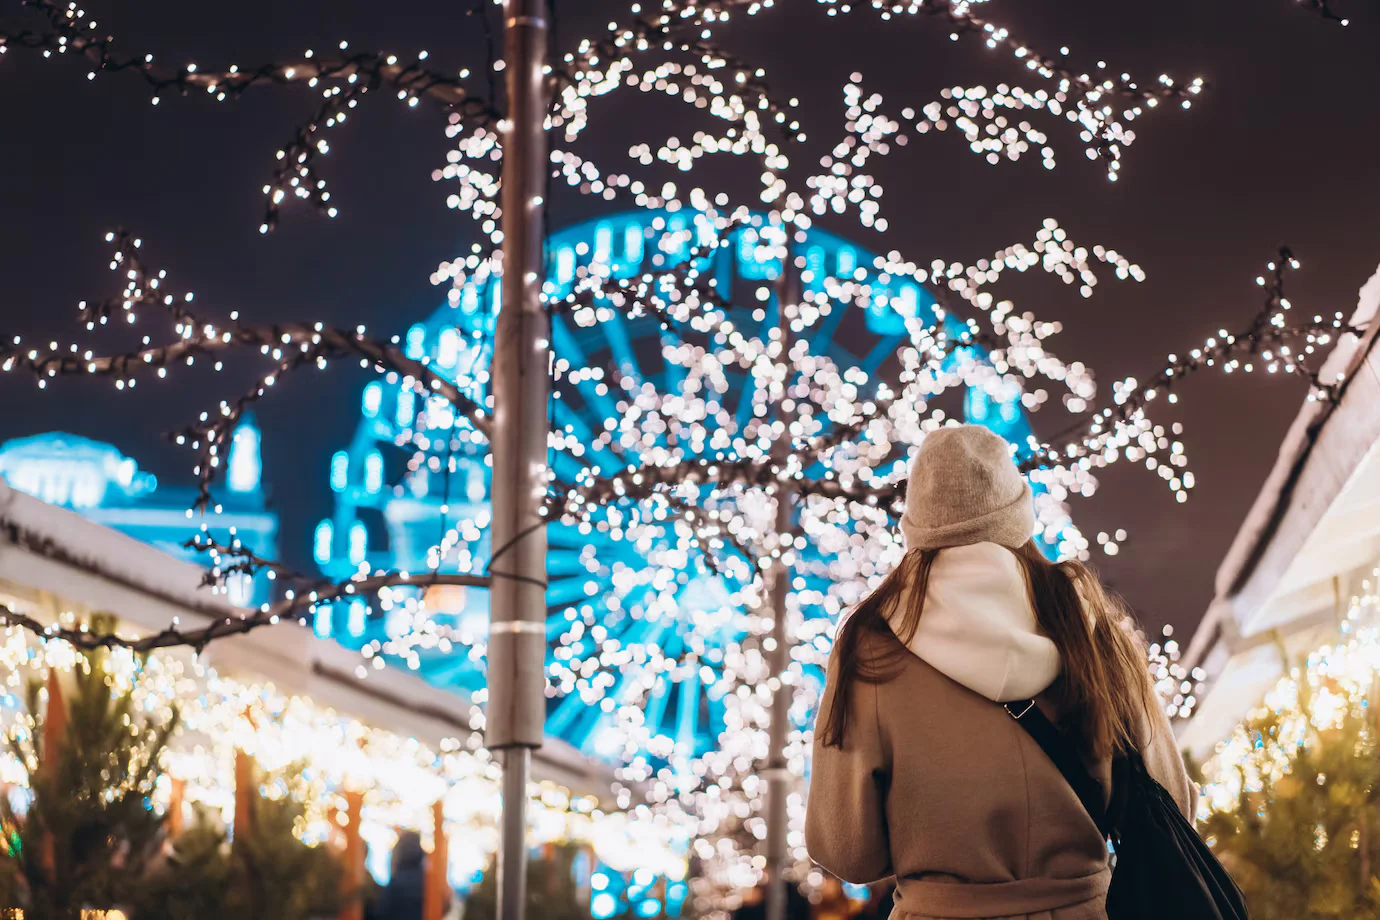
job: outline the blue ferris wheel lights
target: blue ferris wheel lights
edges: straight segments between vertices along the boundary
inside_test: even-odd
[[[348,485],[349,478],[350,458],[348,452],[342,450],[334,453],[331,460],[329,480],[332,490],[337,493],[345,490]]]
[[[313,615],[313,631],[318,638],[328,638],[332,635],[333,623],[333,615],[334,607],[330,605],[319,605]]]
[[[383,387],[379,382],[373,381],[365,386],[362,396],[362,413],[365,418],[374,418],[378,416],[383,394]]]
[[[319,522],[314,532],[313,543],[313,558],[320,565],[325,565],[330,562],[333,554],[334,526],[332,520],[326,519]]]
[[[424,324],[418,323],[409,328],[407,335],[405,352],[408,358],[419,360],[426,356],[426,336],[427,330]]]
[[[674,551],[674,533],[643,527],[634,543],[616,525],[551,522],[548,533],[547,637],[549,642],[547,732],[597,757],[658,762],[689,778],[694,759],[714,745],[725,724],[724,651],[737,647],[749,631],[741,585]],[[392,378],[364,397],[361,423],[347,455],[345,486],[338,490],[332,538],[345,544],[321,566],[334,577],[348,577],[362,561],[420,572],[439,564],[432,548],[448,539],[444,565],[450,571],[482,572],[489,554],[486,501],[490,471],[481,440],[455,424],[455,415]],[[552,345],[570,388],[553,402],[553,469],[562,481],[573,481],[587,467],[609,474],[635,462],[640,445],[595,441],[638,387],[676,393],[686,369],[667,357],[669,343],[655,320],[628,316],[611,306],[598,310],[598,326],[581,325],[568,313],[552,311]],[[881,275],[873,254],[817,228],[802,243],[804,293],[820,309],[805,334],[814,353],[857,372],[867,386],[917,327],[933,327],[940,314],[932,293],[912,278]],[[623,277],[683,263],[693,245],[714,241],[717,231],[704,214],[688,211],[615,214],[555,233],[548,240],[547,297],[562,299],[590,266]],[[481,400],[499,289],[494,280],[469,283],[449,296],[446,304],[405,333],[405,347]],[[760,217],[695,266],[734,307],[735,324],[752,331],[776,322],[781,230]],[[428,613],[444,628],[472,637],[474,644],[447,654],[421,651],[418,672],[430,682],[459,691],[482,689],[488,598],[483,591],[472,591],[443,609],[427,599]],[[1029,430],[1015,387],[1009,400],[991,376],[987,352],[970,348],[950,357],[946,373],[962,361],[973,366],[961,413],[1021,444]],[[840,612],[821,562],[805,545],[792,586],[807,619],[835,618]],[[390,615],[366,616],[361,604],[330,624],[339,636],[342,618],[351,645],[388,642]],[[730,375],[720,400],[724,414],[742,426],[753,414],[752,386],[744,375]],[[614,716],[637,701],[651,747],[631,754]],[[641,675],[637,662],[651,653],[667,667]],[[620,662],[590,670],[609,653]],[[950,316],[952,335],[967,331]]]

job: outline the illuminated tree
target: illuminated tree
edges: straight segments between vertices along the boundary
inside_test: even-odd
[[[1380,677],[1380,654],[1373,626],[1363,625],[1374,608],[1374,596],[1355,601],[1339,644],[1317,650],[1273,687],[1261,704],[1239,723],[1205,766],[1201,829],[1244,891],[1253,916],[1264,918],[1358,918],[1374,916],[1380,905],[1380,871],[1376,867],[1377,829],[1380,825],[1380,775],[1375,708]]]
[[[5,739],[10,752],[24,770],[27,790],[23,810],[15,809],[19,798],[0,797],[0,822],[5,838],[0,854],[0,891],[6,907],[21,904],[36,917],[74,918],[83,907],[108,908],[127,904],[139,889],[141,876],[156,861],[164,836],[163,817],[149,808],[167,743],[179,720],[175,708],[166,718],[156,719],[135,707],[137,686],[117,687],[104,650],[77,655],[65,681],[50,671],[46,686],[36,678],[27,682],[25,716],[15,722]],[[111,625],[96,621],[92,627],[107,631]]]

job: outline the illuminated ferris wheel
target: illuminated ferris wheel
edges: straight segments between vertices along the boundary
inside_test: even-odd
[[[724,691],[715,676],[748,626],[738,583],[685,557],[683,546],[653,528],[638,535],[555,522],[548,526],[548,658],[553,679],[547,709],[546,733],[593,755],[615,760],[625,739],[612,730],[615,710],[638,683],[637,701],[654,758],[690,757],[712,748],[725,722]],[[344,579],[364,565],[386,569],[482,572],[491,551],[488,532],[489,460],[481,438],[459,427],[447,403],[418,398],[407,382],[391,376],[364,387],[359,425],[349,445],[332,456],[330,473],[336,512],[315,529],[314,557],[326,575]],[[568,391],[552,401],[553,427],[578,448],[552,451],[556,478],[572,482],[582,469],[613,473],[628,466],[629,455],[599,445],[597,437],[627,406],[619,401],[635,384],[673,391],[685,381],[685,368],[668,358],[671,335],[653,318],[602,309],[598,323],[582,327],[560,312],[552,315],[554,358],[567,370]],[[868,297],[839,299],[804,331],[812,352],[874,379],[916,328],[942,323],[933,294],[918,282],[881,273],[875,255],[823,230],[811,229],[796,251],[805,259],[806,296],[863,288]],[[412,668],[434,685],[470,694],[481,693],[488,598],[483,591],[439,587],[423,595],[385,597],[376,609],[355,604],[321,609],[316,631],[398,666]],[[583,223],[549,237],[546,293],[560,299],[591,266],[617,280],[683,262],[716,237],[713,222],[698,213],[641,210]],[[408,353],[483,398],[489,345],[500,298],[497,281],[460,287],[438,310],[399,335]],[[782,268],[762,239],[774,230],[763,216],[734,228],[729,243],[704,258],[717,290],[744,306],[734,318],[737,328],[763,332],[776,322],[774,283]],[[1004,399],[983,387],[968,387],[954,411],[1022,445],[1030,431],[1016,392]],[[837,615],[810,597],[823,596],[822,571],[807,545],[793,575],[806,619]],[[658,662],[693,662],[639,674],[637,655],[625,655],[619,667],[584,674],[570,662],[593,661],[608,649],[656,649]],[[717,403],[741,422],[753,412],[752,379],[733,376]],[[394,642],[426,621],[441,629],[427,641]],[[951,360],[982,361],[986,352],[972,346],[955,352]]]

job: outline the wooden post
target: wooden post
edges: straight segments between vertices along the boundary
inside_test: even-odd
[[[65,746],[68,720],[65,700],[57,672],[49,667],[46,679],[48,698],[44,716],[42,757],[40,768],[50,778],[59,770],[59,762]],[[56,843],[51,834],[45,834],[41,840],[38,852],[41,865],[49,876],[56,881]]]
[[[233,841],[238,843],[250,833],[252,828],[254,800],[257,794],[257,785],[255,781],[254,761],[245,751],[236,748],[234,765],[235,795],[235,804],[233,820]]]
[[[1371,885],[1372,873],[1372,859],[1370,841],[1370,830],[1368,824],[1368,811],[1371,801],[1363,801],[1359,810],[1358,845],[1360,864],[1359,891],[1363,891]],[[1372,710],[1380,703],[1380,675],[1373,675],[1368,701]],[[1378,729],[1380,727],[1380,715],[1376,715]]]
[[[553,897],[557,892],[557,887],[559,883],[558,873],[551,870],[557,860],[556,845],[552,842],[543,843],[542,851],[543,869],[546,881],[546,894]]]
[[[596,862],[595,852],[591,844],[585,843],[580,846],[574,861],[580,865],[571,867],[575,872],[576,901],[579,906],[588,909],[592,898],[592,890],[591,881]]]
[[[347,821],[345,829],[345,847],[343,855],[344,874],[343,881],[345,890],[351,898],[350,904],[339,913],[339,920],[363,920],[363,907],[362,896],[365,870],[363,841],[361,835],[362,792],[349,791],[345,793],[347,804]]]
[[[48,697],[44,720],[43,737],[44,746],[42,759],[46,769],[56,769],[56,764],[64,745],[67,726],[67,712],[64,697],[57,673],[50,667],[46,680],[46,686]]]
[[[444,827],[443,801],[439,800],[432,805],[433,823],[433,846],[427,868],[422,917],[426,920],[442,920],[449,901],[448,862],[448,844]]]
[[[170,840],[180,835],[184,829],[183,810],[186,781],[181,779],[172,778],[170,796],[165,818],[167,836]]]

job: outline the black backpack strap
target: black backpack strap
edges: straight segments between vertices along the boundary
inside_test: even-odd
[[[1032,699],[1003,703],[1010,715],[1018,721],[1059,770],[1105,838],[1111,833],[1102,785],[1091,776],[1074,746],[1044,714]]]

